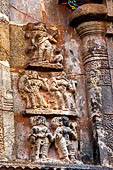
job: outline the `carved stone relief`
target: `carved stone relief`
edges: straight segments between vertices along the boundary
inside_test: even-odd
[[[77,155],[78,143],[77,124],[75,120],[75,122],[70,122],[69,118],[64,116],[60,117],[55,117],[51,119],[51,122],[49,126],[48,127],[48,122],[47,122],[45,117],[43,116],[33,116],[35,117],[31,117],[30,119],[32,126],[31,132],[28,138],[31,148],[31,152],[30,157],[31,161],[35,162],[44,161],[50,161],[55,162],[56,160],[48,156],[50,149],[52,143],[55,147],[55,152],[57,152],[59,157],[59,163],[67,162],[68,163],[79,163],[81,162],[76,159],[78,159]],[[51,128],[51,129],[48,128],[52,127]]]
[[[57,149],[59,156],[60,159],[64,161],[69,161],[76,162],[77,154],[76,147],[73,143],[73,140],[77,141],[77,132],[76,130],[77,124],[71,124],[68,118],[69,117],[54,117],[51,122],[53,128],[55,129],[54,134],[55,145]]]
[[[104,115],[103,122],[103,126],[106,132],[105,136],[106,134],[106,144],[109,149],[109,151],[111,154],[113,158],[113,134],[112,136],[113,132],[113,114],[109,115]]]
[[[52,134],[46,124],[46,118],[42,116],[37,116],[34,123],[36,124],[32,127],[31,133],[29,137],[29,138],[31,145],[31,160],[33,161],[37,161],[35,162],[39,161],[40,158],[44,159],[44,160],[48,158],[48,154],[50,143],[52,142],[53,138]]]
[[[63,69],[63,57],[62,50],[58,48],[57,47],[57,43],[58,43],[57,39],[58,35],[58,31],[54,31],[56,32],[52,35],[50,33],[49,34],[45,24],[41,22],[37,23],[30,23],[26,25],[25,30],[26,31],[25,36],[29,41],[29,46],[26,50],[26,54],[31,57],[31,61],[28,64],[28,66],[33,67],[42,68]]]
[[[52,76],[52,73],[50,78],[44,77],[42,78],[37,71],[25,71],[23,75],[20,78],[18,84],[19,91],[23,99],[25,100],[26,104],[26,113],[34,113],[41,114],[45,109],[46,111],[46,113],[50,114],[51,110],[54,113],[58,111],[62,112],[69,114],[77,115],[76,101],[75,100],[76,95],[77,81],[75,80],[69,80],[67,77],[65,72],[60,73],[56,73],[56,76]],[[41,113],[39,112],[42,111]]]

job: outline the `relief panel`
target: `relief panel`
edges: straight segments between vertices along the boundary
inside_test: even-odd
[[[75,99],[77,94],[76,95],[77,81],[75,80],[69,80],[65,72],[59,73],[58,72],[54,73],[49,73],[50,75],[50,77],[41,77],[37,71],[25,71],[23,75],[21,75],[21,76],[18,83],[19,92],[22,98],[25,100],[26,104],[26,113],[29,114],[44,114],[46,109],[46,114],[69,114],[77,116],[77,108]]]
[[[63,163],[63,162],[68,163],[77,163],[81,164],[81,163],[78,159],[78,140],[77,127],[77,123],[75,120],[74,122],[70,121],[68,117],[63,116],[57,117],[52,118],[48,123],[46,119],[44,116],[35,116],[30,118],[31,126],[32,124],[31,132],[28,138],[29,142],[30,142],[31,150],[30,158],[32,162],[46,161],[54,163],[56,162]],[[51,146],[54,146],[54,151],[58,156],[58,158],[54,159],[49,154]]]
[[[31,59],[28,64],[27,66],[38,68],[46,68],[59,69],[63,69],[63,57],[62,50],[58,48],[57,49],[57,45],[58,41],[57,42],[58,36],[58,30],[54,31],[51,35],[48,31],[45,24],[41,22],[37,23],[33,23],[35,24],[29,23],[24,28],[26,32],[25,34],[25,38],[29,40],[29,46],[26,50],[26,54],[31,57]]]

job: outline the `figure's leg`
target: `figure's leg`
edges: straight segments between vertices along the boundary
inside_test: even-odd
[[[75,105],[75,104],[72,94],[66,92],[66,94],[65,92],[63,96],[64,96],[65,103],[65,107],[68,109],[72,110],[76,108]]]
[[[65,103],[65,107],[68,109],[70,109],[70,98],[68,94],[67,93],[66,91],[64,94],[63,92],[63,95]]]
[[[48,157],[49,145],[50,147],[49,142],[47,138],[47,142],[46,140],[41,149],[41,158],[46,159]]]
[[[29,96],[31,102],[31,106],[34,108],[38,107],[37,106],[36,102],[36,98],[34,94],[32,93],[30,93]]]
[[[62,161],[69,161],[68,152],[65,139],[62,137],[62,139],[56,142],[56,145],[55,143],[57,150],[58,148],[58,153],[60,158],[64,160]]]
[[[27,108],[31,108],[31,103],[30,99],[29,94],[26,96],[26,102]]]
[[[30,157],[31,161],[35,161],[35,157],[36,153],[35,154],[36,149],[35,144],[31,144],[31,152]]]
[[[47,104],[45,100],[41,94],[39,93],[41,92],[37,92],[37,96],[39,105],[41,108],[41,106],[45,108],[47,108]]]
[[[38,61],[42,61],[44,56],[44,47],[42,46],[39,47],[38,58],[37,56],[38,60]]]
[[[37,141],[36,142],[36,150],[35,161],[39,161],[40,149],[41,145],[40,147],[40,140],[39,140]]]
[[[74,145],[71,143],[68,145],[68,150],[70,159],[71,161],[75,161],[76,159],[75,160],[76,153]]]
[[[65,108],[64,100],[61,92],[57,91],[56,94],[57,101],[59,109],[60,109],[64,110]]]
[[[47,54],[48,58],[47,58],[50,63],[54,62],[53,61],[54,56],[53,52],[53,48],[50,44],[48,48],[48,56]]]

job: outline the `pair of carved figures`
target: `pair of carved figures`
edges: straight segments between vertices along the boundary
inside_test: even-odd
[[[63,110],[72,110],[76,108],[75,103],[75,97],[77,82],[75,81],[69,80],[66,78],[66,74],[64,72],[60,74],[56,77],[53,77],[48,80],[47,78],[41,78],[38,73],[39,72],[33,71],[28,71],[27,74],[25,74],[20,78],[19,83],[19,89],[22,96],[26,101],[27,106],[25,107],[28,108],[36,109],[37,108],[42,109],[46,108],[50,109]],[[48,92],[50,100],[48,102],[45,96]]]
[[[30,44],[27,50],[26,49],[26,53],[32,56],[32,61],[34,62],[38,61],[38,63],[42,63],[43,64],[44,62],[48,63],[52,63],[56,64],[60,66],[62,66],[63,62],[63,58],[62,51],[63,50],[57,49],[56,44],[57,46],[57,36],[58,32],[57,31],[52,35],[49,34],[45,24],[41,22],[37,23],[30,23],[26,25],[25,30],[26,32],[25,37],[30,40]]]
[[[32,128],[31,133],[29,137],[31,144],[31,160],[34,161],[39,161],[40,157],[41,158],[45,160],[48,158],[48,154],[51,143],[54,142],[57,149],[58,155],[59,153],[59,158],[63,161],[70,161],[74,162],[76,159],[76,148],[73,144],[73,140],[77,141],[77,132],[76,127],[77,129],[77,124],[72,124],[67,117],[54,117],[51,121],[52,128],[54,129],[54,135],[52,135],[52,134],[47,126],[46,122],[46,118],[42,116],[37,116],[35,120],[35,124]]]

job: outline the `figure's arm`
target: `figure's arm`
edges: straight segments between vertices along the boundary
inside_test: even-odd
[[[52,83],[50,89],[52,91],[57,91],[58,89],[54,83]]]
[[[36,139],[36,136],[35,131],[36,130],[32,129],[30,135],[29,134],[28,138],[32,144],[34,144]]]
[[[26,86],[25,85],[24,89],[26,92],[30,92],[31,90]]]
[[[73,84],[69,84],[68,87],[69,91],[72,93],[76,92],[75,91],[75,88],[71,85]]]
[[[49,139],[51,143],[52,142],[54,141],[54,138],[52,134],[48,128],[46,135]]]
[[[77,140],[77,131],[76,133],[72,130],[70,128],[70,133],[71,135],[73,140]]]
[[[57,128],[57,130],[55,132],[54,137],[56,140],[60,140],[63,136],[63,132],[61,128]]]
[[[43,79],[42,82],[42,89],[48,91],[49,91],[49,87],[47,81],[48,80]]]
[[[56,44],[58,42],[54,39],[56,38],[54,38],[49,34],[48,33],[48,38],[50,41],[51,42]]]

